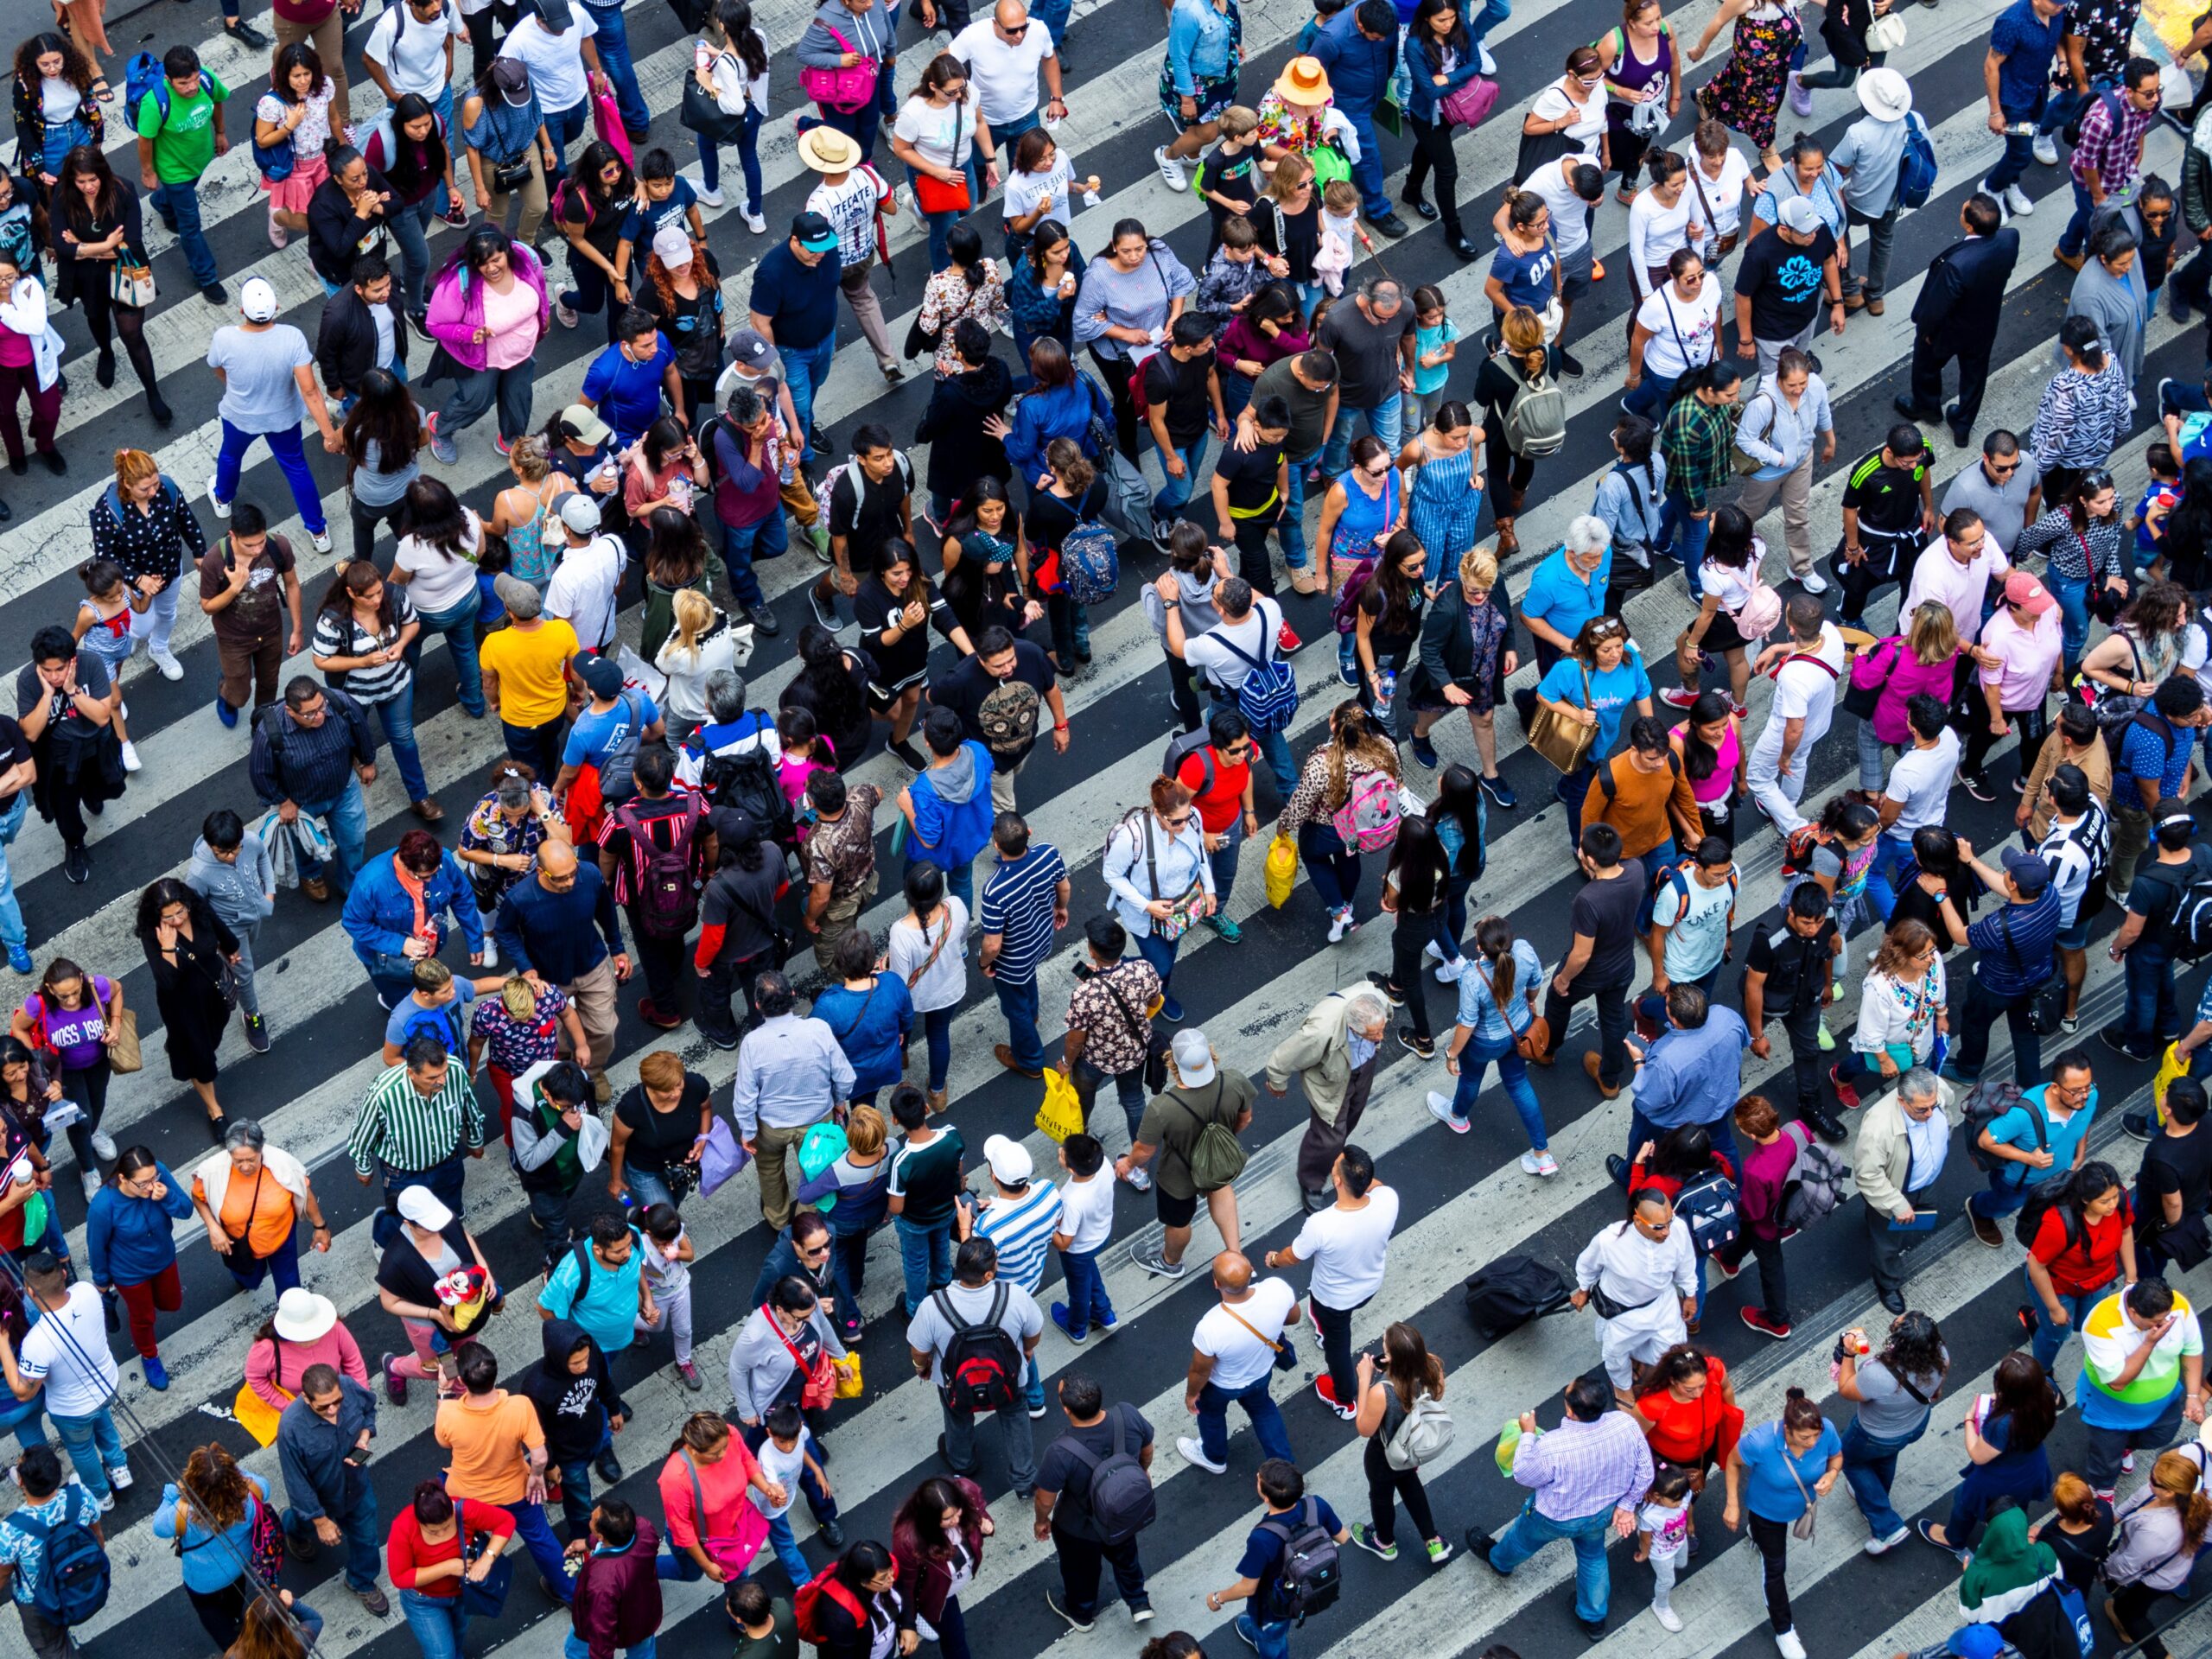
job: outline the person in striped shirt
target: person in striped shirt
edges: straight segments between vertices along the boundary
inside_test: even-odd
[[[402,1065],[384,1073],[364,1097],[347,1147],[358,1180],[367,1185],[382,1168],[386,1205],[372,1230],[379,1249],[398,1232],[396,1202],[400,1189],[417,1185],[426,1187],[457,1215],[463,1212],[464,1157],[480,1154],[485,1141],[484,1119],[465,1065],[451,1065],[447,1046],[432,1036],[419,1033],[404,1045]]]
[[[1033,1156],[1023,1144],[1001,1134],[988,1137],[983,1151],[993,1191],[989,1197],[977,1200],[970,1224],[963,1211],[963,1239],[969,1235],[989,1240],[998,1253],[998,1278],[1033,1295],[1039,1287],[1048,1249],[1062,1217],[1062,1201],[1052,1180],[1035,1179]],[[1033,1355],[1026,1374],[1027,1404],[1031,1418],[1041,1418],[1046,1410],[1042,1377]],[[1001,824],[1014,815],[1001,815]]]
[[[999,813],[992,830],[996,863],[979,897],[979,918],[983,934],[978,965],[994,981],[1011,1041],[996,1045],[994,1052],[1003,1067],[1032,1079],[1041,1077],[1047,1060],[1038,1028],[1039,1007],[1038,969],[1050,951],[1057,931],[1068,925],[1071,882],[1062,855],[1048,843],[1031,842],[1029,825],[1017,812]]]

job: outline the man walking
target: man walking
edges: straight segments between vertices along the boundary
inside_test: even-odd
[[[708,824],[707,803],[696,791],[672,791],[676,760],[671,751],[657,743],[641,749],[632,765],[634,794],[607,811],[601,821],[597,863],[618,904],[627,909],[648,990],[638,1010],[649,1025],[670,1030],[683,1023],[675,996],[684,963],[684,939],[699,920],[699,888],[715,866],[716,837]]]
[[[1904,1250],[1913,1235],[1931,1230],[1934,1188],[1948,1154],[1951,1124],[1943,1109],[1942,1084],[1927,1068],[1916,1066],[1905,1071],[1895,1090],[1866,1107],[1850,1155],[1854,1181],[1865,1205],[1865,1224],[1869,1244],[1871,1275],[1882,1306],[1896,1315],[1908,1307],[1903,1294]]]
[[[998,1252],[999,1275],[1007,1283],[1034,1297],[1040,1282],[1047,1252],[1061,1221],[1062,1200],[1054,1181],[1036,1179],[1033,1157],[1025,1145],[1001,1134],[988,1137],[982,1153],[993,1190],[962,1212],[957,1223],[973,1236],[988,1240]],[[1024,1385],[1027,1407],[1033,1420],[1046,1413],[1042,1374],[1032,1357],[1027,1368]]]
[[[382,1073],[365,1096],[346,1146],[358,1181],[366,1186],[382,1170],[385,1207],[372,1228],[379,1249],[397,1233],[398,1195],[404,1188],[420,1185],[457,1216],[464,1209],[464,1156],[481,1156],[484,1142],[483,1117],[466,1064],[452,1065],[446,1046],[429,1034],[418,1034],[406,1042],[401,1065]]]
[[[2126,883],[2126,916],[2108,950],[2113,961],[2124,963],[2127,999],[2124,1018],[2100,1033],[2106,1045],[2125,1058],[2145,1064],[2156,1058],[2160,1045],[2177,1032],[2179,1020],[2173,986],[2174,917],[2187,890],[2212,868],[2212,855],[2194,842],[2196,821],[2179,799],[2160,799],[2150,818],[2154,861],[2134,869]],[[2123,887],[2115,850],[2110,883],[2114,893]],[[2193,687],[2194,681],[2168,681],[2160,690],[2184,682]]]
[[[1347,467],[1355,422],[1395,454],[1401,443],[1402,396],[1412,389],[1416,323],[1396,280],[1377,276],[1363,282],[1350,304],[1335,303],[1315,335],[1315,344],[1332,354],[1340,374],[1338,409],[1324,449],[1320,470],[1325,480],[1336,479]],[[1363,5],[1377,6],[1382,0],[1362,0]],[[1349,23],[1349,12],[1337,21]]]
[[[1321,1339],[1326,1370],[1315,1380],[1314,1392],[1338,1417],[1350,1421],[1357,1414],[1357,1401],[1351,1336],[1352,1315],[1382,1289],[1390,1238],[1399,1215],[1399,1198],[1394,1189],[1377,1183],[1373,1160],[1361,1147],[1347,1144],[1335,1160],[1332,1173],[1336,1202],[1329,1208],[1308,1216],[1292,1245],[1267,1254],[1264,1264],[1270,1268],[1287,1268],[1306,1261],[1313,1264],[1308,1294],[1313,1318]]]
[[[1269,1384],[1278,1358],[1285,1351],[1287,1328],[1301,1319],[1295,1289],[1287,1281],[1275,1277],[1254,1283],[1251,1262],[1233,1249],[1219,1253],[1212,1262],[1212,1281],[1220,1300],[1198,1321],[1186,1382],[1185,1408],[1195,1416],[1199,1435],[1178,1439],[1178,1450],[1188,1462],[1217,1475],[1227,1472],[1227,1408],[1232,1402],[1243,1407],[1265,1457],[1291,1461],[1294,1456],[1280,1411],[1270,1395]]]
[[[1299,1029],[1278,1043],[1268,1057],[1266,1077],[1268,1091],[1278,1098],[1286,1095],[1293,1075],[1299,1078],[1309,1108],[1309,1119],[1298,1156],[1298,1180],[1308,1212],[1326,1209],[1333,1199],[1332,1171],[1366,1109],[1388,1029],[1388,1004],[1377,992],[1363,990],[1331,992],[1310,1010]]]
[[[1119,1402],[1109,1408],[1098,1382],[1082,1372],[1068,1372],[1058,1382],[1058,1395],[1070,1430],[1047,1447],[1039,1463],[1034,1495],[1034,1535],[1054,1545],[1061,1577],[1060,1598],[1046,1592],[1047,1604],[1078,1633],[1089,1630],[1096,1615],[1102,1564],[1111,1562],[1118,1592],[1134,1624],[1149,1624],[1154,1618],[1135,1532],[1122,1532],[1109,1518],[1102,1521],[1091,1493],[1101,1466],[1110,1458],[1128,1457],[1149,1475],[1155,1449],[1154,1427],[1134,1406]]]
[[[136,124],[140,181],[165,226],[177,237],[204,301],[217,307],[227,303],[228,295],[219,279],[219,266],[203,232],[197,183],[216,157],[226,153],[230,143],[224,129],[223,105],[231,93],[221,79],[202,69],[197,53],[188,44],[169,48],[162,57],[163,79],[139,103]]]
[[[585,1033],[596,1094],[603,1103],[612,1094],[605,1071],[613,1056],[617,1026],[616,985],[631,977],[632,961],[625,950],[613,893],[596,865],[581,865],[574,847],[550,837],[538,847],[535,875],[509,888],[500,899],[493,926],[496,944],[512,969],[540,984],[557,985],[568,994]]]
[[[240,710],[250,709],[254,717],[276,700],[282,662],[306,648],[302,598],[293,550],[284,536],[270,534],[263,512],[251,503],[238,503],[230,516],[230,533],[197,560],[199,602],[216,640],[219,668],[216,714],[226,728],[235,728]],[[175,664],[165,629],[157,629],[156,669]],[[155,596],[153,609],[167,596],[173,618],[175,583],[172,579]]]
[[[1255,1483],[1266,1512],[1249,1535],[1235,1583],[1206,1596],[1207,1609],[1218,1612],[1233,1601],[1249,1600],[1250,1610],[1235,1619],[1236,1632],[1262,1659],[1288,1659],[1290,1630],[1304,1618],[1300,1602],[1285,1598],[1285,1584],[1294,1534],[1318,1525],[1340,1547],[1350,1542],[1352,1535],[1325,1499],[1307,1494],[1304,1477],[1290,1459],[1270,1459],[1262,1465]]]
[[[222,435],[216,465],[206,490],[218,519],[228,519],[245,458],[257,439],[264,441],[285,477],[315,552],[328,553],[332,545],[319,487],[307,463],[300,429],[302,418],[312,416],[327,453],[339,454],[343,446],[315,374],[314,356],[303,333],[294,325],[276,323],[279,308],[274,288],[266,279],[251,276],[241,285],[240,322],[219,328],[213,336],[206,359],[225,389],[218,409]]]
[[[375,779],[376,744],[365,709],[341,690],[327,688],[307,675],[297,675],[288,683],[282,701],[262,710],[255,720],[249,772],[257,796],[267,805],[277,808],[280,824],[295,824],[302,813],[326,820],[335,848],[338,892],[343,896],[365,860],[367,816],[363,787]],[[302,847],[297,857],[301,892],[313,902],[326,902],[331,895],[323,861],[309,855]]]
[[[2128,57],[2120,73],[2120,86],[2096,92],[2086,100],[2069,164],[2075,209],[2053,251],[2054,258],[2077,272],[2084,263],[2086,239],[2095,211],[2112,198],[2126,196],[2140,175],[2145,140],[2159,115],[2162,103],[2158,66],[2149,58]]]
[[[2063,913],[2049,864],[2036,853],[2007,847],[2001,850],[2002,873],[1968,854],[1966,861],[1983,883],[2005,901],[1961,931],[1955,927],[1956,907],[1947,896],[1942,913],[1953,943],[1970,944],[1978,952],[1966,1002],[1963,1031],[1950,1072],[1957,1080],[1971,1084],[1980,1080],[1986,1059],[1992,1028],[2002,1016],[2012,1033],[2015,1078],[2024,1087],[2043,1081],[2040,1039],[2034,1024],[2033,1003],[2057,971],[2056,944]]]
[[[1714,1003],[1694,983],[1671,984],[1665,999],[1669,1028],[1644,1051],[1630,1041],[1624,1046],[1636,1068],[1633,1102],[1625,1155],[1608,1155],[1607,1168],[1616,1183],[1625,1188],[1634,1160],[1647,1141],[1656,1142],[1672,1128],[1696,1125],[1707,1128],[1714,1150],[1740,1169],[1741,1164],[1730,1119],[1741,1090],[1742,1057],[1751,1043],[1748,1027],[1734,1008]]]
[[[731,1104],[741,1142],[757,1160],[762,1218],[773,1231],[790,1225],[795,1211],[794,1186],[786,1172],[786,1153],[793,1155],[813,1124],[834,1116],[842,1124],[856,1077],[825,1020],[795,1014],[796,995],[785,976],[768,971],[756,980],[754,995],[760,1021],[741,1042]]]
[[[994,982],[1011,1040],[995,1046],[994,1052],[1002,1067],[1029,1078],[1041,1077],[1046,1058],[1037,1026],[1039,1005],[1037,976],[1058,931],[1067,925],[1072,885],[1060,853],[1048,843],[1031,842],[1028,823],[1015,812],[1001,811],[994,824],[995,867],[980,895],[978,915],[982,934],[978,966]]]
[[[1964,238],[1939,253],[1930,266],[1914,304],[1910,394],[1893,400],[1906,418],[1924,423],[1943,418],[1960,448],[1969,444],[1988,378],[1990,359],[2010,277],[2019,254],[2018,232],[2005,226],[1991,181],[1984,181],[1983,191],[1969,197],[1959,211]],[[1942,372],[1947,362],[1957,359],[1960,388],[1955,402],[1947,406],[1942,402]],[[2056,0],[2020,0],[2014,9],[2057,12]],[[2006,194],[2017,213],[2030,200],[2015,182]]]
[[[1894,237],[1901,167],[1908,137],[1913,92],[1906,78],[1895,68],[1875,67],[1862,71],[1854,88],[1865,115],[1848,128],[1829,158],[1844,180],[1843,195],[1849,227],[1866,227],[1868,238],[1864,260],[1851,260],[1841,274],[1846,311],[1884,315],[1883,291]]]
[[[804,459],[810,460],[827,443],[816,444],[813,404],[829,374],[835,353],[836,302],[841,291],[842,264],[838,233],[821,213],[809,210],[795,215],[786,240],[769,251],[755,267],[747,303],[751,325],[779,354],[800,430],[791,436],[804,448]]]
[[[1039,127],[1038,86],[1039,73],[1050,92],[1043,117],[1056,123],[1066,118],[1062,69],[1056,51],[1056,30],[1030,15],[1022,0],[999,0],[989,20],[976,20],[955,34],[945,49],[969,69],[980,95],[982,116],[995,143],[1006,150],[1009,172],[1014,145],[1024,134]]]
[[[939,1458],[953,1473],[972,1478],[977,1468],[974,1442],[974,1414],[987,1408],[998,1418],[1010,1482],[1019,1499],[1033,1497],[1038,1472],[1022,1378],[1042,1335],[1043,1314],[1027,1290],[998,1281],[999,1252],[988,1239],[971,1237],[959,1246],[955,1260],[955,1283],[930,1293],[910,1323],[906,1341],[915,1373],[939,1389],[944,1427],[936,1443]],[[961,1382],[949,1381],[944,1363],[957,1345],[963,1360]],[[976,1403],[969,1379],[988,1371],[987,1402]]]
[[[1627,995],[1634,977],[1638,914],[1647,879],[1640,861],[1622,859],[1620,835],[1607,824],[1590,824],[1582,829],[1578,859],[1588,880],[1571,901],[1569,950],[1548,985],[1544,1014],[1552,1045],[1533,1058],[1539,1065],[1553,1065],[1575,1005],[1586,998],[1592,1001],[1598,1023],[1599,1047],[1584,1054],[1583,1067],[1606,1100],[1617,1096],[1625,1064],[1624,1041],[1628,1026]]]
[[[1821,601],[1807,592],[1790,596],[1783,609],[1789,639],[1786,652],[1771,668],[1775,689],[1765,724],[1746,765],[1746,780],[1756,806],[1784,836],[1793,833],[1807,822],[1796,808],[1808,784],[1809,756],[1830,728],[1840,675],[1847,656],[1840,631],[1826,619]],[[1766,658],[1781,646],[1762,654],[1760,671],[1769,671]]]
[[[880,888],[874,842],[874,817],[883,798],[880,787],[870,782],[847,784],[840,774],[824,768],[813,772],[807,780],[806,795],[817,817],[803,851],[807,885],[802,919],[814,939],[813,952],[817,966],[826,974],[832,967],[837,944],[858,925],[859,914]]]
[[[365,1470],[377,1421],[374,1394],[330,1364],[311,1364],[302,1376],[300,1393],[287,1405],[279,1419],[276,1442],[289,1505],[281,1515],[288,1548],[302,1562],[313,1562],[323,1546],[346,1545],[346,1584],[367,1611],[381,1618],[389,1613],[389,1602],[377,1583],[381,1559],[375,1494]]]
[[[1390,88],[1398,64],[1399,20],[1389,0],[1359,0],[1334,16],[1314,40],[1312,54],[1326,72],[1334,108],[1351,123],[1359,157],[1351,163],[1353,181],[1361,192],[1363,213],[1382,233],[1395,240],[1406,235],[1409,228],[1395,212],[1386,192],[1376,117]],[[1395,450],[1395,439],[1384,439]]]
[[[1832,329],[1840,334],[1845,323],[1836,238],[1821,219],[1809,197],[1798,196],[1783,202],[1772,238],[1755,238],[1742,263],[1735,285],[1738,354],[1756,359],[1760,380],[1773,375],[1782,349],[1808,346],[1816,331],[1825,303]]]

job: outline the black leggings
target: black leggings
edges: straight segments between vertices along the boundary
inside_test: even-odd
[[[1381,1434],[1368,1438],[1363,1458],[1368,1485],[1373,1535],[1377,1542],[1388,1548],[1395,1543],[1395,1499],[1402,1500],[1421,1541],[1440,1536],[1417,1470],[1397,1471],[1389,1465]]]
[[[353,557],[358,563],[370,560],[378,527],[380,524],[388,526],[396,539],[404,534],[404,498],[384,507],[365,507],[349,496],[349,510],[353,526]]]
[[[1095,345],[1089,347],[1090,357],[1109,393],[1114,411],[1116,446],[1122,454],[1135,465],[1142,466],[1137,441],[1140,423],[1127,385],[1132,371],[1127,359],[1108,359]]]
[[[1763,1560],[1765,1601],[1771,1630],[1777,1634],[1790,1630],[1793,1623],[1786,1584],[1786,1557],[1790,1523],[1773,1521],[1746,1512],[1751,1537]]]
[[[1494,518],[1515,517],[1509,490],[1526,491],[1532,481],[1536,463],[1535,458],[1514,455],[1500,437],[1500,442],[1484,443],[1485,463],[1489,479],[1490,505]],[[1503,434],[1505,429],[1503,409],[1492,410],[1486,407],[1485,416],[1496,415],[1486,429]]]
[[[1976,696],[1974,716],[1968,725],[1960,772],[1961,776],[1979,779],[1983,772],[1989,752],[1999,738],[1991,728],[1986,701]],[[2034,763],[2029,758],[2039,751],[2047,728],[2046,704],[2040,702],[2028,710],[2006,710],[2007,728],[2017,728],[2020,735],[2019,754],[2023,757],[2024,771]],[[1971,690],[1979,695],[1980,689],[1978,677]]]
[[[110,354],[114,333],[120,333],[124,351],[143,385],[151,395],[159,395],[158,375],[143,332],[145,314],[143,308],[119,304],[111,298],[103,282],[89,281],[80,283],[77,296],[95,344],[102,354]]]
[[[1408,167],[1402,194],[1408,201],[1418,200],[1432,168],[1434,174],[1436,204],[1448,236],[1463,238],[1458,200],[1459,171],[1453,142],[1454,128],[1447,121],[1426,122],[1408,116],[1415,138],[1415,145]]]
[[[91,1135],[99,1126],[104,1114],[112,1066],[104,1052],[91,1066],[80,1070],[64,1067],[61,1073],[64,1097],[77,1101],[84,1115],[66,1132],[81,1169],[97,1172],[99,1164],[92,1151]]]
[[[203,1592],[187,1589],[188,1597],[204,1629],[217,1644],[219,1652],[226,1652],[239,1640],[246,1605],[244,1577],[216,1592]]]
[[[1433,1038],[1424,989],[1423,954],[1427,946],[1437,940],[1438,908],[1417,914],[1401,910],[1391,936],[1390,982],[1404,998],[1406,1013],[1414,1036],[1426,1042]]]

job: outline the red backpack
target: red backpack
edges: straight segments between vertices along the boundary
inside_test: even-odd
[[[613,822],[629,833],[624,900],[633,906],[639,930],[653,938],[681,940],[696,922],[699,914],[698,832],[706,817],[706,806],[696,793],[687,792],[677,798],[678,811],[653,813],[653,818],[677,821],[671,844],[664,846],[649,830],[641,802],[632,798],[612,810]]]
[[[839,1565],[834,1561],[795,1591],[793,1605],[796,1630],[801,1639],[819,1647],[829,1639],[821,1624],[821,1603],[826,1596],[847,1611],[859,1629],[865,1630],[868,1624],[867,1612],[851,1590],[836,1578]]]

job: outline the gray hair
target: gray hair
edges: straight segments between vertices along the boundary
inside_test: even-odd
[[[1935,1073],[1926,1067],[1916,1065],[1906,1071],[1901,1078],[1898,1086],[1899,1098],[1916,1101],[1936,1096],[1939,1090],[1938,1080]]]
[[[231,1122],[224,1136],[224,1144],[226,1153],[244,1148],[259,1154],[265,1147],[265,1133],[257,1120],[250,1118],[238,1118]]]
[[[1363,1030],[1379,1022],[1387,1021],[1388,1009],[1383,998],[1371,992],[1363,990],[1349,998],[1347,1007],[1347,1024]]]
[[[499,805],[509,810],[519,809],[529,804],[531,799],[531,784],[518,773],[510,772],[501,776],[495,786],[494,792]]]
[[[703,698],[712,718],[718,723],[734,722],[744,715],[746,705],[746,689],[742,678],[731,670],[717,670],[708,676],[703,685]]]
[[[1574,516],[1569,523],[1564,538],[1566,547],[1570,552],[1585,556],[1605,550],[1610,545],[1611,531],[1605,521],[1589,513]]]

